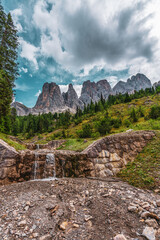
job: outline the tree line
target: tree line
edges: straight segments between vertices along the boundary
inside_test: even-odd
[[[0,1],[0,132],[10,133],[11,129],[11,111],[10,107],[12,100],[13,96],[13,92],[14,82],[18,75],[18,65],[17,61],[18,55],[18,37],[16,28],[13,22],[12,17],[10,13],[6,14]]]
[[[34,115],[30,114],[27,116],[16,116],[16,109],[12,109],[11,123],[12,121],[11,133],[16,136],[19,134],[23,134],[26,138],[30,138],[36,135],[44,133],[48,133],[60,129],[62,129],[61,133],[55,133],[55,138],[60,137],[64,138],[67,137],[67,130],[70,125],[75,126],[81,123],[90,117],[95,116],[97,112],[103,112],[103,118],[99,119],[93,120],[92,124],[90,123],[83,124],[81,129],[77,131],[77,137],[84,138],[91,137],[95,137],[102,136],[110,132],[112,128],[118,128],[122,125],[122,120],[121,116],[111,117],[108,113],[109,108],[113,105],[123,103],[129,103],[134,99],[138,99],[147,96],[151,96],[160,92],[160,86],[156,89],[152,88],[139,91],[129,95],[128,93],[115,95],[110,95],[106,101],[101,94],[100,101],[94,103],[92,102],[86,106],[82,109],[77,107],[76,113],[72,114],[68,111],[61,113],[53,113]],[[149,115],[145,116],[141,106],[136,110],[133,107],[129,112],[129,118],[125,119],[123,123],[126,127],[129,127],[131,123],[137,122],[139,118],[144,117],[147,119],[151,118],[155,119],[160,117],[160,106],[153,106],[150,111]]]

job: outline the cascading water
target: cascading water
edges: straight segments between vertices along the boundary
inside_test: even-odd
[[[44,172],[43,177],[46,178],[56,178],[56,170],[55,161],[55,157],[53,153],[48,153],[46,156],[46,160],[44,168]]]
[[[35,156],[34,169],[34,173],[33,178],[34,180],[37,179],[37,170],[39,167],[38,161],[39,159],[39,155],[37,151],[36,153],[35,151]],[[36,145],[36,149],[38,152],[39,149],[39,144]]]

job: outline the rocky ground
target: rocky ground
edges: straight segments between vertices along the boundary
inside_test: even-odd
[[[23,240],[33,239],[46,240],[55,239],[59,240],[63,239],[72,240],[112,240],[110,239],[119,240],[132,239],[136,240],[149,239],[149,240],[160,239],[160,228],[159,224],[160,212],[160,195],[149,191],[140,190],[133,187],[116,179],[99,180],[95,179],[60,179],[48,181],[32,181],[8,185],[0,187],[0,240],[12,240],[16,239]]]

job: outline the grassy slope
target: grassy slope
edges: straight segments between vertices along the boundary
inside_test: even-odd
[[[13,147],[17,150],[24,150],[25,148],[25,146],[21,144],[10,139],[10,137],[8,135],[0,133],[0,139],[1,139],[11,146]]]
[[[124,104],[119,104],[111,106],[108,111],[110,116],[113,118],[121,117],[122,121],[122,125],[119,129],[112,128],[110,134],[116,134],[114,133],[124,132],[128,129],[141,130],[149,130],[153,129],[156,130],[160,130],[160,121],[156,120],[151,120],[145,121],[144,118],[140,118],[137,123],[132,124],[127,128],[123,123],[125,119],[129,118],[129,114],[133,107],[137,110],[141,105],[143,112],[144,110],[145,115],[147,115],[151,106],[155,104],[159,104],[160,102],[160,95],[155,95],[157,96],[144,97],[140,99],[133,100],[132,102]],[[91,138],[86,141],[83,140],[85,139],[77,139],[77,135],[76,132],[82,128],[82,124],[89,123],[93,125],[94,127],[94,123],[104,116],[105,112],[99,112],[91,116],[85,116],[85,118],[81,123],[77,125],[71,124],[65,131],[67,136],[66,141],[66,143],[60,148],[62,149],[80,151],[84,149],[90,144],[94,141],[97,140]],[[28,142],[34,142],[43,144],[55,139],[55,134],[57,135],[56,139],[60,139],[61,135],[62,129],[58,129],[50,133],[39,134],[31,139],[27,140],[23,140],[23,136],[19,136],[23,141]],[[25,147],[15,142],[10,140],[6,135],[0,135],[0,139],[1,138],[7,141],[10,145],[15,146],[17,150]]]
[[[136,186],[136,187],[152,189],[160,186],[160,131],[156,131],[156,136],[143,150],[137,157],[133,162],[127,164],[127,165],[118,175],[121,179],[128,182],[132,185]]]
[[[125,119],[129,118],[129,114],[133,107],[137,109],[141,106],[144,113],[147,115],[151,106],[160,103],[160,95],[155,95],[157,96],[144,97],[140,99],[136,100],[133,100],[132,102],[124,104],[119,104],[111,106],[108,111],[110,116],[113,118],[121,117],[122,121],[122,125],[119,129],[112,128],[110,134],[118,133],[120,132],[124,132],[128,129],[141,130],[160,130],[160,121],[158,120],[151,120],[145,121],[143,117],[137,120],[139,121],[133,124],[132,124],[128,127],[126,127],[123,123]],[[93,125],[94,127],[94,123],[104,116],[105,112],[99,112],[91,116],[85,116],[86,118],[81,123],[77,125],[71,124],[65,131],[67,136],[66,143],[62,148],[62,149],[73,150],[81,150],[88,146],[89,143],[93,142],[96,139],[88,139],[88,145],[87,142],[83,144],[84,140],[79,140],[78,141],[76,132],[82,128],[82,124],[89,123]],[[29,140],[30,141],[37,141],[37,143],[46,143],[51,140],[55,139],[55,134],[57,135],[62,132],[62,129],[58,129],[50,133],[42,134]],[[62,138],[57,136],[56,139]]]

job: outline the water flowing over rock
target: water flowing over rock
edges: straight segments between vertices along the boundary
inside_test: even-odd
[[[44,168],[44,178],[48,178],[50,177],[55,178],[56,176],[56,168],[55,161],[55,157],[53,153],[48,153],[46,156],[46,160]]]
[[[33,167],[34,169],[33,174],[33,178],[34,180],[37,179],[37,174],[39,166],[39,156],[38,152],[39,148],[39,144],[37,144],[36,147],[37,151],[35,153],[35,159]]]

